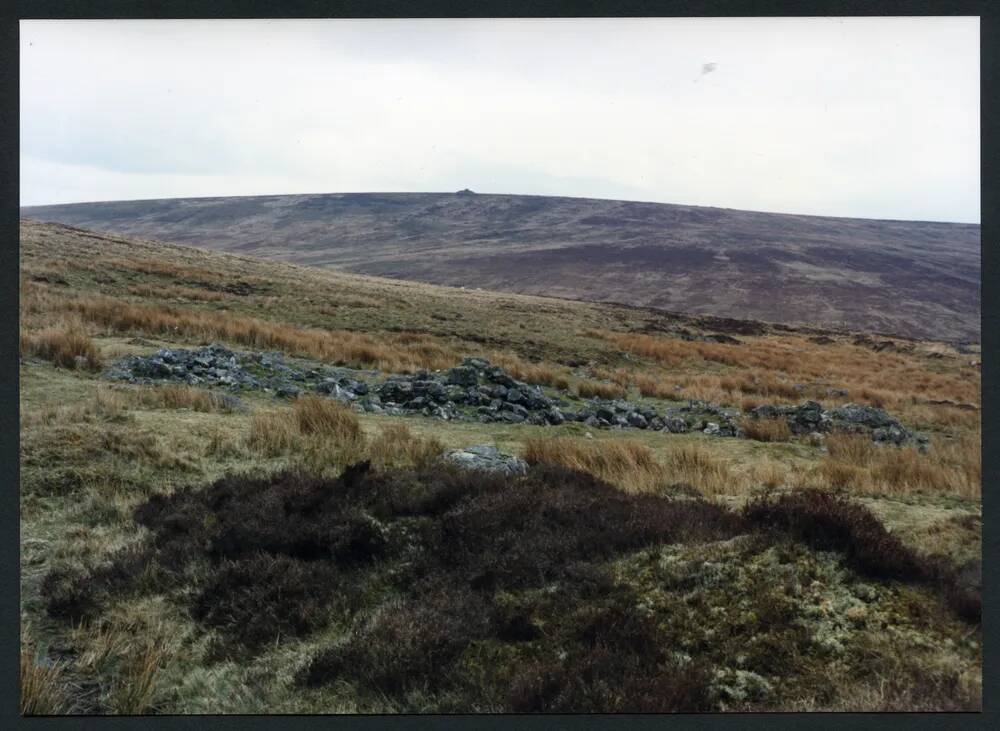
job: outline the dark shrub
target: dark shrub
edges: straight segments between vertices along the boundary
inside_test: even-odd
[[[99,607],[98,600],[90,580],[92,575],[85,570],[53,569],[42,579],[41,594],[45,602],[47,612],[52,616],[76,622],[94,615]]]
[[[978,622],[981,618],[981,582],[970,581],[966,571],[958,572],[948,560],[939,556],[923,556],[904,545],[899,538],[889,533],[878,519],[866,508],[841,495],[823,491],[808,490],[783,495],[775,499],[763,497],[751,501],[744,507],[743,516],[750,524],[782,531],[816,549],[837,551],[844,555],[847,565],[862,574],[877,579],[892,579],[930,584],[939,590],[950,607],[966,621]]]
[[[515,712],[694,712],[708,710],[711,706],[708,690],[710,677],[706,669],[696,661],[681,664],[667,656],[669,645],[653,620],[634,612],[628,593],[620,590],[610,598],[611,603],[583,613],[575,619],[563,644],[568,650],[563,658],[530,663],[516,674],[507,693],[508,708]]]
[[[380,692],[394,694],[415,686],[436,689],[448,683],[450,666],[472,641],[489,636],[492,626],[490,604],[479,595],[465,591],[437,591],[427,596],[409,601],[397,607],[388,607],[366,625],[355,632],[346,644],[321,651],[305,669],[300,680],[309,685],[320,685],[340,678],[357,680],[362,679]]]
[[[92,618],[111,595],[119,596],[133,591],[141,574],[153,575],[157,565],[150,560],[148,552],[143,548],[126,548],[117,553],[106,563],[91,569],[74,569],[58,568],[51,571],[44,577],[41,587],[41,593],[50,616],[76,621]]]
[[[256,555],[242,560],[222,562],[193,602],[192,614],[207,625],[225,630],[235,642],[247,648],[256,648],[281,636],[302,636],[326,625],[330,609],[328,600],[337,587],[335,572],[328,566],[307,563],[283,556]]]
[[[743,514],[749,523],[765,528],[778,529],[818,550],[836,551],[844,554],[847,564],[860,573],[875,578],[910,580],[924,580],[930,577],[930,568],[895,536],[889,533],[878,519],[865,507],[837,494],[823,491],[808,490],[782,495],[774,500],[766,497],[757,498],[746,505]]]

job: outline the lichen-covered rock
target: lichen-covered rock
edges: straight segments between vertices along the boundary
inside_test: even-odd
[[[447,451],[443,456],[446,461],[462,468],[492,472],[498,472],[510,475],[524,474],[528,466],[526,462],[518,457],[500,452],[496,447],[488,445],[474,445],[465,448]]]

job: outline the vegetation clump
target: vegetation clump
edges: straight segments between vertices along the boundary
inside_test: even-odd
[[[392,698],[404,708],[414,693],[424,694],[433,708],[526,711],[696,711],[766,702],[775,679],[818,663],[828,650],[805,628],[803,609],[775,583],[791,580],[786,570],[770,575],[765,561],[740,593],[739,606],[715,605],[729,590],[711,555],[737,545],[757,563],[792,538],[817,549],[836,552],[862,576],[929,584],[946,576],[942,568],[904,548],[866,509],[835,496],[812,492],[754,501],[739,513],[699,498],[626,493],[591,475],[551,464],[537,464],[521,477],[476,473],[442,467],[373,469],[368,461],[349,466],[336,479],[293,470],[263,477],[229,475],[208,486],[155,495],[136,509],[135,519],[150,530],[148,542],[85,574],[51,573],[46,580],[50,614],[75,619],[91,617],[118,594],[166,592],[188,605],[192,618],[218,634],[214,652],[221,658],[253,657],[283,638],[305,638],[334,627],[342,638],[321,644],[297,671],[297,683],[314,689],[348,682],[362,698]],[[675,564],[657,563],[667,550],[693,551],[710,560]],[[708,615],[734,626],[718,636],[700,626]],[[743,653],[745,667],[730,668],[731,657]]]

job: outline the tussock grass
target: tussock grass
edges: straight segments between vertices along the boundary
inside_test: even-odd
[[[575,393],[581,398],[595,398],[608,399],[624,398],[627,392],[624,387],[616,383],[607,383],[586,379],[580,379],[575,382],[574,387]]]
[[[677,397],[677,392],[673,385],[647,374],[637,374],[634,378],[634,382],[639,392],[642,396],[655,398],[668,399]]]
[[[879,445],[860,435],[829,435],[826,440],[827,452],[817,465],[799,476],[801,486],[836,489],[866,493],[884,493],[888,494],[916,492],[950,493],[964,498],[977,499],[981,496],[981,449],[977,435],[949,441],[933,440],[930,451],[923,453],[911,447],[899,448],[887,445]]]
[[[247,441],[248,447],[268,457],[274,457],[289,453],[296,449],[300,440],[300,435],[297,419],[288,411],[267,411],[255,413],[251,416]]]
[[[422,467],[429,465],[439,458],[446,448],[435,436],[423,437],[414,435],[405,424],[388,424],[380,427],[380,433],[369,441],[365,454],[377,467],[397,464],[407,464]]]
[[[136,715],[148,713],[152,710],[157,676],[165,660],[165,654],[162,648],[155,643],[149,643],[146,647],[134,652],[126,657],[114,684],[109,692],[108,705],[113,713],[121,715]]]
[[[355,412],[341,402],[313,394],[296,397],[293,408],[299,432],[304,435],[313,435],[325,437],[340,441],[353,441],[362,436],[361,425]]]
[[[542,385],[569,390],[569,370],[563,366],[559,366],[548,363],[530,363],[517,356],[497,351],[492,351],[486,356],[492,364],[500,366],[513,378],[532,384]]]
[[[370,438],[366,435],[355,412],[340,402],[313,395],[297,397],[292,409],[259,412],[252,415],[246,444],[252,450],[267,457],[289,456],[298,457],[307,468],[317,471],[340,467],[363,460],[369,460],[377,466],[426,466],[438,459],[446,447],[437,438],[414,435],[407,425],[398,423],[381,425],[378,433]],[[225,451],[235,448],[220,436],[219,449]]]
[[[597,440],[568,437],[537,437],[526,440],[523,453],[524,459],[530,464],[554,464],[591,474],[628,492],[644,492],[656,490],[665,484],[666,478],[663,468],[656,460],[650,448],[641,442],[625,439],[605,439]]]
[[[21,330],[19,342],[19,353],[21,357],[33,356],[48,360],[61,367],[71,369],[83,368],[96,371],[102,367],[102,359],[99,351],[87,334],[80,329],[72,327],[68,329],[58,328],[46,329],[33,333]]]
[[[40,664],[35,653],[31,647],[20,649],[20,714],[28,716],[60,715],[68,712],[71,706],[64,687],[65,664],[55,663],[45,665]]]
[[[38,425],[48,425],[56,423],[91,423],[97,421],[128,421],[132,419],[130,410],[138,408],[147,409],[185,409],[205,413],[233,413],[236,409],[235,402],[208,390],[173,384],[153,386],[125,387],[100,384],[94,389],[90,398],[65,405],[51,405],[41,409],[26,411],[22,406],[21,423],[23,429]]]
[[[664,465],[671,482],[691,485],[706,494],[710,495],[733,491],[737,486],[727,463],[718,457],[708,448],[695,441],[668,445],[664,451]]]
[[[780,442],[789,441],[791,437],[791,432],[785,419],[780,418],[760,418],[756,419],[750,418],[742,419],[739,424],[748,438],[754,440],[764,442]]]

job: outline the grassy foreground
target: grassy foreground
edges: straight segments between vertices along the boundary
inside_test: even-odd
[[[938,343],[816,332],[677,316],[637,309],[434,287],[309,269],[26,222],[22,226],[21,353],[22,711],[32,713],[708,710],[938,710],[980,707],[981,658],[975,587],[966,576],[981,547],[979,355]],[[276,349],[293,358],[394,372],[451,367],[464,355],[486,355],[520,379],[586,395],[622,395],[658,403],[699,397],[745,409],[761,403],[865,403],[882,407],[932,438],[927,454],[834,435],[821,444],[762,426],[746,440],[691,434],[456,422],[354,413],[330,401],[243,394],[247,409],[234,409],[208,389],[117,385],[101,380],[100,368],[121,355],[214,341],[242,350]],[[514,483],[453,473],[435,460],[443,449],[479,443],[523,455],[534,467]],[[372,468],[342,475],[344,467],[366,460]]]

